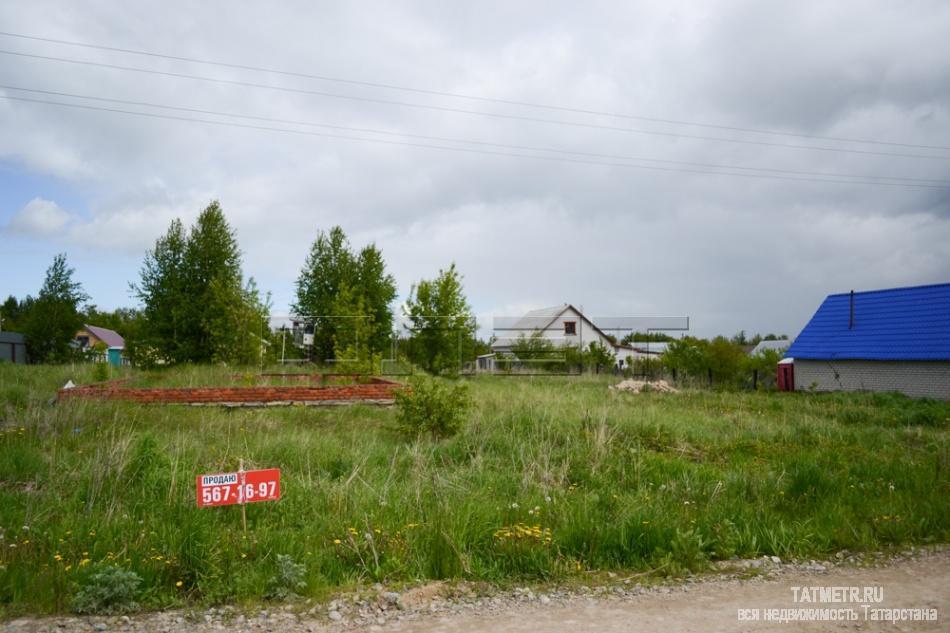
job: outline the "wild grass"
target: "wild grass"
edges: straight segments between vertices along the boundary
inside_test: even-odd
[[[88,366],[0,368],[0,614],[64,611],[97,572],[114,565],[143,579],[136,601],[145,608],[262,600],[275,594],[274,579],[294,568],[293,594],[314,595],[362,582],[398,583],[448,578],[509,582],[560,580],[591,570],[627,569],[672,574],[703,569],[709,560],[739,556],[821,557],[842,549],[873,550],[897,544],[946,542],[950,533],[948,454],[949,404],[888,395],[686,392],[678,394],[614,394],[606,389],[611,379],[599,377],[479,378],[466,381],[475,404],[460,432],[449,439],[407,438],[398,431],[394,409],[364,406],[237,409],[81,401],[50,404],[56,388],[70,379],[79,384],[93,380]],[[236,469],[240,458],[249,467],[280,467],[283,499],[247,506],[248,534],[244,538],[239,507],[196,508],[195,475]],[[234,369],[174,369],[161,379],[169,384],[206,383]]]

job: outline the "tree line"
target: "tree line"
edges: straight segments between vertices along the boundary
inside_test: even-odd
[[[212,201],[189,228],[176,218],[146,253],[137,281],[130,284],[130,293],[139,306],[103,312],[92,304],[63,253],[56,256],[36,297],[9,297],[0,307],[3,330],[21,331],[26,337],[31,361],[50,363],[71,361],[81,354],[72,341],[85,322],[115,330],[126,339],[126,353],[135,364],[147,366],[189,363],[221,363],[244,365],[275,361],[278,340],[284,333],[270,328],[271,300],[243,270],[243,261],[235,230],[229,224],[218,201]],[[296,319],[313,334],[313,345],[306,353],[319,362],[340,362],[342,369],[364,373],[379,369],[379,361],[397,338],[405,359],[432,373],[452,372],[473,353],[474,318],[464,292],[462,277],[454,263],[431,279],[415,282],[402,309],[408,325],[403,331],[395,331],[393,304],[397,296],[396,283],[375,243],[354,250],[341,226],[317,233],[295,283],[295,298],[291,307]]]

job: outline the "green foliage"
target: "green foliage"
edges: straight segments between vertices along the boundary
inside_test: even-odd
[[[0,305],[0,328],[3,331],[20,331],[28,313],[34,302],[34,298],[28,295],[22,300],[18,300],[14,295],[9,295],[2,305]]]
[[[298,593],[306,589],[307,585],[305,580],[306,572],[305,565],[295,562],[292,556],[281,554],[277,554],[277,573],[268,580],[268,588],[266,596],[270,599],[282,601],[297,597]]]
[[[777,350],[767,349],[755,355],[747,358],[745,362],[746,371],[750,372],[754,371],[757,372],[759,388],[769,388],[774,387],[776,379],[778,361],[782,360],[783,354]]]
[[[605,344],[599,341],[593,341],[588,345],[589,361],[589,365],[596,369],[608,369],[614,365],[614,356]]]
[[[110,366],[108,362],[98,362],[94,364],[93,373],[93,382],[104,382],[109,380],[111,375]]]
[[[633,397],[608,395],[614,377],[478,377],[463,381],[473,402],[459,431],[445,439],[408,441],[394,431],[400,407],[273,407],[243,410],[71,401],[48,407],[49,396],[68,379],[89,383],[93,366],[7,366],[0,365],[0,607],[4,618],[69,609],[73,595],[103,566],[119,565],[142,579],[131,599],[146,608],[200,608],[223,603],[253,605],[279,587],[314,600],[343,588],[380,582],[393,586],[442,578],[480,583],[570,583],[595,571],[679,575],[731,556],[821,559],[844,549],[859,553],[950,540],[948,445],[950,403],[885,394],[819,394],[693,390]],[[248,536],[244,539],[239,508],[196,509],[194,475],[234,470],[241,458],[250,467],[281,467],[281,501],[247,506]],[[123,368],[122,375],[143,386],[197,386],[229,384],[244,368],[184,365],[156,373]],[[291,557],[300,572],[282,573],[278,555]],[[454,381],[431,379],[448,389]]]
[[[746,381],[751,380],[751,371],[750,360],[739,343],[722,336],[718,336],[710,340],[687,337],[671,341],[661,359],[664,366],[671,371],[676,370],[681,375],[691,377],[695,382],[706,383],[711,378],[713,384],[719,387],[733,388],[744,385]]]
[[[140,274],[140,283],[131,287],[135,295],[142,302],[145,325],[138,344],[143,350],[143,356],[183,363],[194,355],[187,332],[188,327],[195,324],[190,312],[196,308],[192,303],[192,298],[188,297],[189,287],[185,257],[188,235],[180,220],[174,219],[166,234],[158,239],[153,250],[147,252]]]
[[[167,232],[146,255],[139,284],[132,287],[135,295],[143,304],[144,325],[131,355],[148,365],[161,360],[175,363],[188,362],[221,362],[233,364],[247,364],[259,360],[261,347],[267,343],[260,338],[269,311],[268,298],[262,299],[252,278],[244,282],[241,267],[241,256],[234,233],[217,201],[213,201],[200,215],[191,230],[187,232],[179,220],[173,221]]]
[[[26,338],[30,356],[33,362],[63,362],[71,359],[75,354],[70,344],[83,324],[79,305],[88,299],[80,283],[73,280],[74,269],[67,266],[65,254],[58,254],[47,271],[45,279],[37,297],[30,307],[23,324],[23,332]]]
[[[111,614],[132,612],[139,608],[136,601],[142,580],[135,572],[112,566],[105,566],[90,574],[85,580],[73,600],[73,611],[82,614]]]
[[[396,297],[395,279],[386,272],[381,252],[372,243],[355,255],[341,227],[335,226],[328,233],[320,232],[313,244],[296,283],[296,300],[291,309],[314,325],[314,355],[319,360],[341,358],[338,354],[352,345],[361,348],[358,355],[363,359],[384,351],[391,337],[392,323],[391,303]],[[358,337],[359,343],[352,342]]]
[[[451,437],[461,430],[467,413],[472,403],[465,384],[423,377],[411,381],[410,389],[397,392],[396,397],[398,427],[403,434],[410,437],[426,435],[438,438]]]
[[[637,332],[630,332],[621,339],[621,344],[628,345],[635,342],[667,342],[676,340],[674,337],[660,332]]]
[[[465,296],[461,276],[453,262],[447,270],[440,270],[435,280],[422,280],[412,288],[406,306],[412,332],[410,347],[411,360],[430,372],[436,374],[444,373],[453,374],[459,371],[464,360],[472,357],[475,326],[473,314]]]
[[[347,318],[346,326],[337,329],[334,335],[334,355],[340,372],[368,375],[379,374],[382,355],[375,351],[373,340],[374,332],[374,317],[367,311],[363,297],[357,295],[353,288],[347,286],[341,290],[334,305],[334,314]]]

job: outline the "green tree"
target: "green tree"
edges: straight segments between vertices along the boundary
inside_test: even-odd
[[[240,355],[230,348],[239,334],[230,330],[236,325],[231,317],[235,311],[243,312],[244,295],[240,253],[235,235],[217,201],[213,201],[199,216],[189,235],[184,255],[184,277],[189,309],[185,311],[186,336],[189,340],[189,360],[194,362],[229,361]],[[259,331],[260,326],[258,322],[254,327]]]
[[[314,326],[314,355],[320,360],[338,358],[337,351],[347,347],[356,329],[360,329],[360,344],[366,349],[360,354],[374,356],[384,350],[390,341],[392,326],[392,303],[396,296],[395,279],[386,271],[382,253],[372,243],[355,255],[342,228],[336,225],[327,233],[321,231],[314,242],[296,283],[296,300],[292,306],[292,310]]]
[[[472,354],[475,324],[473,315],[464,293],[461,276],[452,262],[448,270],[440,270],[435,280],[422,280],[412,288],[406,306],[407,315],[411,322],[412,337],[410,347],[412,360],[431,373],[457,372],[463,360]]]
[[[24,323],[27,315],[35,300],[32,296],[27,295],[24,300],[20,301],[14,295],[9,295],[8,297],[0,307],[0,330],[5,331],[18,331]]]
[[[43,285],[24,322],[22,329],[27,341],[31,358],[36,362],[61,362],[69,359],[73,354],[71,342],[82,325],[80,307],[88,298],[80,283],[73,280],[74,269],[68,267],[65,254],[55,255],[53,263],[47,270]]]
[[[376,354],[386,349],[392,337],[393,321],[392,303],[397,296],[395,278],[386,272],[385,264],[381,252],[373,243],[361,249],[356,261],[355,293],[363,303],[364,313],[370,317],[370,328],[368,339],[369,348]]]
[[[321,231],[314,242],[296,283],[296,300],[292,307],[293,311],[314,325],[314,355],[321,360],[334,358],[335,341],[337,329],[341,327],[340,320],[334,312],[341,290],[351,285],[354,279],[356,264],[346,236],[341,227],[335,226],[327,233]]]
[[[262,300],[252,278],[244,284],[241,256],[236,237],[217,201],[213,201],[200,214],[191,230],[186,232],[180,220],[173,221],[168,231],[146,255],[139,284],[132,290],[143,304],[144,328],[138,348],[144,358],[150,350],[170,362],[224,362],[240,364],[254,362],[259,356],[262,343],[260,332],[268,313],[267,300]]]
[[[635,342],[667,342],[675,340],[673,336],[658,332],[642,332],[637,331],[626,334],[621,340],[621,344],[628,345]]]
[[[341,323],[334,335],[334,357],[337,361],[341,371],[346,373],[367,374],[378,373],[382,356],[373,346],[373,338],[375,331],[374,317],[369,314],[363,299],[352,286],[344,286],[338,295],[333,307],[333,314],[339,316]]]
[[[191,355],[185,314],[193,309],[187,296],[187,287],[185,254],[188,237],[181,220],[175,219],[164,236],[158,239],[153,250],[147,251],[141,271],[139,284],[131,286],[133,294],[143,305],[144,328],[139,342],[143,351],[151,349],[168,361],[177,362],[188,361]]]
[[[661,356],[661,360],[665,367],[672,371],[678,371],[694,377],[702,376],[706,372],[705,359],[705,350],[708,344],[705,340],[692,337],[684,337],[669,342],[667,349]]]

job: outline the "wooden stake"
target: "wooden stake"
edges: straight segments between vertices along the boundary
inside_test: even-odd
[[[239,479],[241,488],[240,492],[242,519],[243,532],[246,540],[247,534],[247,522],[245,493],[244,459],[239,459]]]

